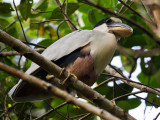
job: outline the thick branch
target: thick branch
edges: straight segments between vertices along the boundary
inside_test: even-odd
[[[141,57],[146,57],[159,56],[160,54],[160,48],[156,48],[148,50],[144,49],[140,50],[133,50],[129,48],[126,48],[120,45],[117,45],[117,52],[124,55],[128,56],[132,56],[136,58]]]
[[[114,77],[116,77],[125,83],[131,86],[140,90],[144,92],[152,93],[160,96],[160,91],[149,86],[145,85],[141,83],[136,82],[127,78],[120,74],[116,71],[110,67],[108,66],[105,68],[106,72],[107,72],[113,76]]]
[[[24,44],[19,40],[16,39],[5,32],[1,30],[0,31],[0,41],[7,44],[20,53],[42,67],[45,70],[49,73],[54,75],[62,80],[68,78],[65,82],[65,84],[76,89],[79,92],[87,98],[92,101],[100,107],[106,110],[120,118],[127,119],[134,119],[133,117],[128,114],[123,110],[108,100],[104,98],[105,97],[99,94],[99,93],[95,91],[85,84],[77,79],[77,78],[71,76],[68,71],[63,70],[59,67],[53,63],[49,60],[46,59],[38,53],[30,48]],[[70,76],[72,77],[67,77]]]
[[[71,95],[64,91],[56,87],[51,84],[39,79],[40,78],[33,77],[35,76],[28,75],[24,73],[23,72],[16,69],[8,66],[0,62],[0,70],[1,70],[17,77],[25,81],[28,81],[30,83],[40,87],[41,88],[48,92],[52,93],[52,94],[65,100],[82,108],[89,112],[93,113],[99,116],[104,119],[108,120],[109,119],[119,120],[118,118],[112,115],[104,110],[98,108],[90,104],[83,102],[82,102],[75,98],[71,96]]]

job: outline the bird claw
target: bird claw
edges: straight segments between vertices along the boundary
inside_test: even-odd
[[[60,83],[63,84],[67,81],[70,76],[71,75],[69,71],[68,71],[64,68],[63,67],[60,73],[60,77],[62,75],[64,75],[65,71],[67,73],[67,77]]]
[[[67,73],[67,77],[60,83],[63,84],[67,81],[69,77],[74,77],[74,79],[78,79],[77,78],[74,74],[70,73],[70,71],[68,71],[64,68],[63,67],[61,73],[60,71],[60,76],[64,74],[65,71]]]
[[[115,106],[116,104],[115,100],[111,100],[111,101]]]
[[[70,75],[76,80],[78,79],[77,76],[71,73]]]
[[[46,77],[46,80],[50,80],[56,77],[53,75],[48,74]]]

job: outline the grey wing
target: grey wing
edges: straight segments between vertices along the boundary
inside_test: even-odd
[[[43,56],[49,60],[58,60],[60,58],[69,54],[75,50],[86,45],[91,42],[91,39],[90,39],[94,33],[93,32],[92,30],[78,30],[76,31],[71,33],[60,39],[48,47],[42,54],[42,56]],[[26,87],[27,90],[27,85],[25,81],[20,80],[9,92],[9,96],[15,101],[20,102],[33,101],[38,100],[45,99],[51,96],[52,95],[46,94],[48,93],[43,93],[43,95],[39,94],[28,97],[25,97],[27,96],[17,98],[16,95],[16,94],[22,87]],[[31,74],[37,70],[41,67],[37,65],[37,64],[33,62],[30,67],[26,72],[27,74]],[[30,87],[29,85],[28,87]]]
[[[49,60],[56,60],[60,58],[69,54],[75,50],[86,45],[87,44],[92,40],[90,39],[93,33],[93,31],[91,30],[78,30],[76,31],[71,33],[60,39],[48,47],[42,54],[42,56],[43,56]],[[33,72],[40,67],[35,63],[34,62],[30,65],[32,66],[26,71],[27,74],[31,74]]]

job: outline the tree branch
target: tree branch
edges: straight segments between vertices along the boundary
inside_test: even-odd
[[[52,94],[65,100],[82,108],[89,112],[93,113],[97,115],[106,120],[110,119],[119,120],[118,118],[114,116],[102,109],[100,109],[90,104],[83,102],[82,102],[75,98],[71,96],[71,95],[64,91],[56,87],[51,84],[44,81],[40,79],[30,75],[28,75],[14,68],[8,66],[0,62],[0,70],[1,70],[17,77],[23,80],[40,87],[41,88],[46,91],[52,93]]]
[[[8,52],[0,52],[0,57],[12,56],[16,55],[20,55],[21,54],[15,51],[10,51]],[[38,48],[33,50],[36,50],[34,51],[41,52],[45,50],[46,49],[42,48]]]
[[[124,7],[125,7],[123,3],[121,7],[122,8],[120,8],[118,13],[120,14]],[[128,0],[126,0],[125,3],[126,4],[130,1]]]
[[[17,16],[18,19],[23,33],[25,41],[28,42],[28,41],[25,34],[21,21],[19,17],[17,8],[15,4],[15,1],[13,0],[13,4],[15,8]]]
[[[132,8],[124,2],[121,0],[117,0],[120,2],[132,11],[139,16],[149,23],[153,25],[155,25],[153,22],[143,16]]]
[[[66,102],[63,103],[59,105],[53,109],[49,110],[48,112],[32,120],[40,120],[44,117],[56,110],[62,107],[68,103]]]
[[[31,22],[31,24],[39,24],[47,22],[56,21],[67,21],[69,20],[59,19],[52,19],[50,20],[46,20],[39,22]]]
[[[138,50],[133,50],[129,48],[126,48],[118,44],[117,47],[117,49],[116,49],[118,53],[128,56],[132,56],[136,58],[141,57],[146,57],[159,56],[160,54],[160,48],[156,48],[148,50],[144,49]]]
[[[75,26],[70,19],[67,14],[65,9],[67,9],[67,6],[66,7],[64,10],[59,0],[56,0],[56,1],[66,21],[67,21],[67,23],[71,30],[74,31],[78,29]],[[67,5],[67,4],[66,4]]]
[[[140,91],[152,93],[160,96],[160,91],[149,86],[145,85],[141,83],[136,82],[127,78],[121,74],[120,74],[113,69],[108,66],[105,68],[105,69],[107,73],[109,73],[112,77],[116,77],[125,83],[133,87],[142,90]]]
[[[126,97],[132,95],[138,94],[144,92],[142,91],[138,91],[136,92],[128,93],[117,97],[111,100],[113,101]]]

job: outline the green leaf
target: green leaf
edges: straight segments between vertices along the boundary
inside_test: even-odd
[[[147,35],[143,34],[140,35],[134,34],[132,36],[128,38],[124,38],[120,40],[120,43],[123,44],[124,47],[130,48],[134,46],[143,46],[147,45],[146,41],[148,40],[146,39],[150,39]]]
[[[133,99],[129,99],[126,101],[119,101],[118,100],[117,105],[123,109],[123,110],[127,111],[131,109],[133,109],[137,107],[141,104],[140,100],[136,98],[131,98]]]
[[[0,24],[4,29],[8,24],[9,26],[9,22],[8,21],[4,19],[0,19]]]
[[[153,99],[156,98],[156,95],[151,93],[149,93],[147,97],[147,100],[153,102]],[[151,106],[153,105],[148,102],[146,100],[145,102],[147,106]]]
[[[26,113],[29,115],[32,114],[33,117],[38,117],[42,115],[47,111],[43,108],[42,109],[36,108],[35,109],[31,109],[31,111],[30,111],[30,109],[27,109]],[[30,113],[31,112],[31,113]]]
[[[154,97],[153,100],[154,103],[160,106],[160,98],[158,97]]]
[[[33,0],[21,0],[19,8],[21,14],[25,21],[26,19],[27,21],[27,18],[31,16],[31,9],[33,2]]]
[[[33,9],[35,9],[38,10],[36,9],[43,11],[44,9],[45,11],[48,6],[48,0],[39,0],[38,3],[36,3],[33,7]]]
[[[116,96],[120,96],[125,94],[126,92],[125,91],[120,88],[122,88],[129,92],[131,92],[133,89],[134,88],[126,84],[122,83],[117,86],[116,87]],[[124,98],[122,99],[128,99],[128,97]],[[118,88],[118,86],[119,86],[119,87]]]
[[[10,17],[11,15],[11,11],[15,11],[14,10],[11,5],[10,3],[0,2],[0,16],[3,17]]]
[[[54,42],[50,39],[46,39],[42,40],[42,41],[37,44],[40,45],[47,47],[49,46]],[[53,50],[53,52],[54,52],[54,51]]]
[[[68,3],[67,10],[67,15],[69,16],[73,14],[79,7],[79,4],[75,3]],[[51,19],[63,19],[64,18],[61,12],[53,12],[50,18]],[[59,7],[58,6],[55,10],[54,8],[54,11],[60,11]],[[65,5],[64,4],[64,6],[65,6]]]
[[[7,33],[16,38],[19,36],[17,32],[16,25],[15,23],[14,25],[13,25],[7,29]]]
[[[115,8],[118,2],[118,0],[106,0],[108,1],[104,0],[101,0],[100,3],[101,5],[107,8]]]
[[[121,56],[121,60],[123,64],[124,69],[128,72],[130,72],[134,63],[134,61],[132,57],[128,56]],[[135,66],[134,71],[136,68]]]
[[[156,75],[151,75],[149,76],[143,73],[140,73],[138,76],[138,80],[139,78],[140,82],[146,85],[148,85],[155,88],[159,88],[160,84],[159,77],[160,77],[159,73],[160,75],[160,70],[156,73],[154,74]]]
[[[88,16],[89,20],[93,26],[97,23],[96,17],[93,9],[91,9],[90,11],[89,9]]]

